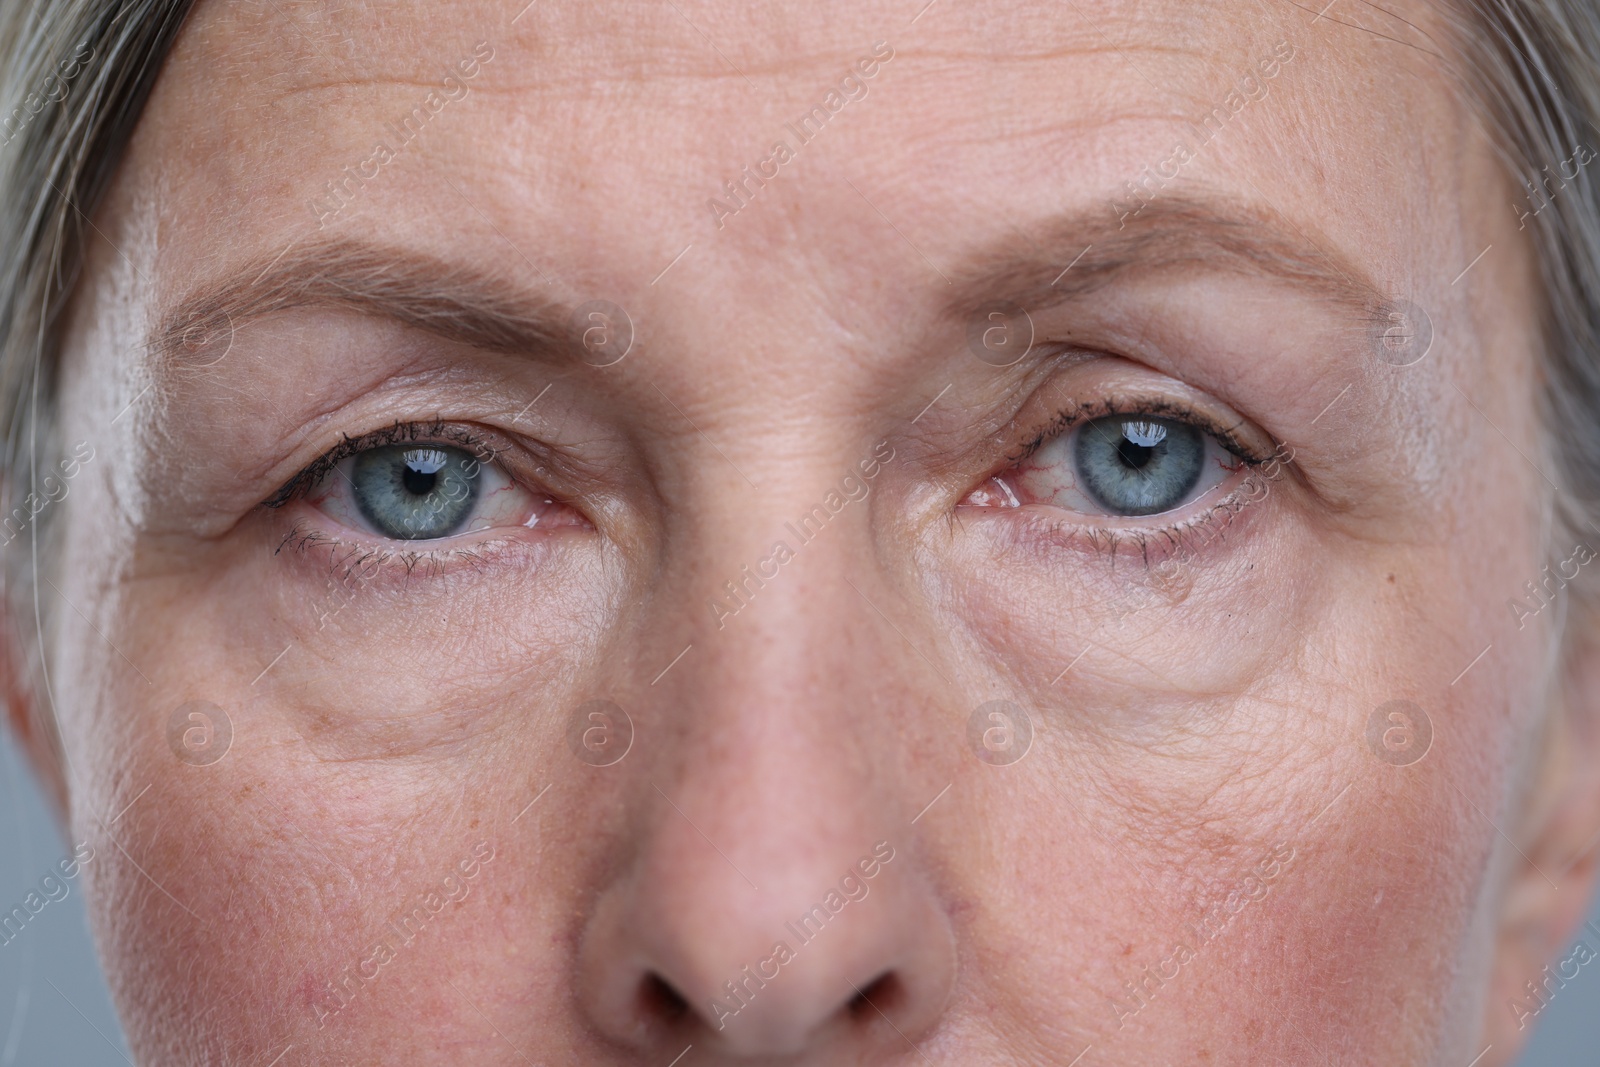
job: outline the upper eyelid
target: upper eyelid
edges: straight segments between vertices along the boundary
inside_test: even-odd
[[[335,445],[294,475],[260,506],[273,509],[281,507],[305,492],[338,466],[344,459],[376,447],[411,442],[421,445],[445,443],[469,451],[479,463],[493,463],[502,450],[496,450],[481,436],[458,425],[436,420],[432,423],[397,422],[388,427],[367,432],[352,438],[346,435]]]
[[[1266,463],[1277,451],[1278,447],[1275,441],[1273,451],[1263,454],[1248,445],[1236,431],[1241,423],[1227,427],[1200,408],[1169,399],[1156,397],[1139,397],[1127,400],[1109,398],[1078,405],[1057,413],[1048,423],[1036,430],[1023,448],[1008,455],[1007,462],[1011,467],[1022,463],[1047,444],[1094,420],[1115,415],[1147,415],[1172,419],[1193,425],[1216,438],[1225,449],[1250,464]]]

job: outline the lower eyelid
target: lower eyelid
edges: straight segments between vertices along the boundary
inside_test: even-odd
[[[336,557],[371,556],[381,570],[396,562],[403,563],[406,574],[414,573],[420,564],[430,569],[450,567],[458,561],[470,561],[474,567],[522,555],[570,528],[590,528],[586,518],[577,510],[543,491],[530,489],[496,463],[481,463],[475,476],[484,480],[472,510],[478,513],[453,533],[445,537],[408,539],[390,537],[370,526],[353,496],[354,486],[349,477],[354,455],[339,463],[297,500],[290,498],[282,512],[268,511],[291,524],[278,549],[293,547],[305,554],[328,552],[330,565],[337,566]],[[445,489],[444,494],[458,504],[462,497]]]
[[[1058,508],[1069,514],[1090,518],[1111,518],[1156,520],[1162,515],[1185,509],[1212,493],[1240,470],[1257,468],[1263,462],[1237,454],[1209,431],[1197,426],[1203,436],[1205,468],[1199,477],[1203,480],[1212,462],[1222,473],[1216,482],[1195,492],[1190,499],[1166,511],[1142,516],[1118,515],[1115,511],[1085,510],[1100,507],[1080,485],[1075,456],[1075,443],[1078,434],[1096,420],[1081,420],[1070,429],[1057,435],[1008,469],[991,477],[961,501],[962,505],[1012,508],[1030,505]],[[1046,485],[1035,485],[1031,493],[1025,481],[1030,475]],[[1052,464],[1060,469],[1054,473],[1049,470]]]
[[[357,570],[363,574],[357,585],[383,585],[396,579],[403,583],[468,564],[475,572],[502,564],[524,571],[539,564],[554,546],[555,537],[570,530],[566,527],[532,536],[528,527],[500,527],[433,541],[393,542],[351,531],[331,529],[318,514],[290,514],[291,529],[276,540],[274,555],[302,561],[322,573],[322,580],[345,583]]]
[[[1247,462],[1240,482],[1219,494],[1220,486],[1191,500],[1180,511],[1194,511],[1180,520],[1156,526],[1135,519],[1077,514],[1049,504],[1021,504],[1016,507],[963,507],[957,511],[993,513],[994,520],[1006,523],[1006,538],[1023,550],[1052,552],[1067,549],[1115,559],[1126,555],[1150,566],[1173,556],[1192,558],[1209,547],[1224,531],[1232,531],[1242,522],[1253,522],[1270,496],[1275,479],[1267,477],[1255,464]]]

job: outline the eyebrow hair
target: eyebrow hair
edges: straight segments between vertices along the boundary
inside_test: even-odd
[[[380,315],[450,340],[493,351],[583,354],[581,338],[564,303],[537,295],[503,277],[404,247],[335,239],[247,262],[224,277],[202,283],[162,317],[146,343],[160,367],[205,366],[214,342],[254,318],[294,308],[330,308]],[[1030,252],[1012,238],[977,255],[959,271],[949,308],[965,317],[1000,296],[1034,312],[1085,296],[1129,274],[1190,263],[1302,285],[1365,321],[1383,321],[1382,310],[1391,303],[1361,268],[1306,237],[1295,225],[1259,211],[1173,196],[1150,201],[1135,217],[1120,219],[1108,211],[1070,213],[1038,223]],[[1076,259],[1064,251],[1082,246]]]
[[[1016,237],[975,257],[960,270],[950,308],[967,317],[987,302],[1002,296],[1029,310],[1038,310],[1087,295],[1131,272],[1148,272],[1183,264],[1202,263],[1214,269],[1303,285],[1325,300],[1363,319],[1383,320],[1380,312],[1392,302],[1360,266],[1313,240],[1289,220],[1251,208],[1173,196],[1147,202],[1137,215],[1120,218],[1110,209],[1060,215],[1033,226],[1040,236],[1030,238],[1016,231],[1032,248],[1019,251]]]
[[[215,338],[228,337],[247,321],[280,311],[299,308],[341,309],[383,316],[457,342],[492,350],[525,353],[537,351],[582,351],[580,336],[570,321],[571,310],[560,302],[534,294],[503,277],[444,260],[410,248],[336,239],[245,263],[221,278],[204,282],[161,317],[146,343],[160,367],[179,367],[210,356]]]

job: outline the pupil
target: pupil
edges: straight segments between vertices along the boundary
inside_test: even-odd
[[[408,464],[402,476],[403,484],[408,491],[416,495],[426,495],[432,492],[437,482],[438,476],[437,472],[425,472],[417,470]]]
[[[1074,462],[1084,491],[1098,504],[1117,516],[1156,515],[1179,506],[1198,482],[1204,470],[1206,446],[1204,433],[1190,424],[1152,416],[1125,418],[1113,416],[1089,422],[1076,437]]]
[[[481,489],[476,474],[466,467],[469,454],[449,446],[405,446],[387,445],[364,450],[354,457],[350,479],[361,514],[381,536],[404,540],[426,540],[448,536],[474,515]]]
[[[1118,443],[1117,450],[1120,458],[1124,465],[1133,470],[1142,470],[1149,462],[1156,451],[1156,447],[1149,447],[1125,440]]]

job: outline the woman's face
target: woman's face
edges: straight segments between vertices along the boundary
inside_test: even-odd
[[[1505,1063],[1534,1017],[1514,1008],[1589,886],[1582,831],[1528,798],[1548,706],[1554,615],[1523,586],[1588,561],[1569,544],[1546,552],[1527,210],[1445,68],[1449,38],[1428,10],[1189,3],[606,5],[490,0],[381,8],[284,2],[201,4],[164,71],[102,211],[67,339],[59,440],[93,449],[70,483],[48,643],[73,833],[89,842],[94,924],[132,1044],[144,1061],[259,1064],[1430,1063]]]

